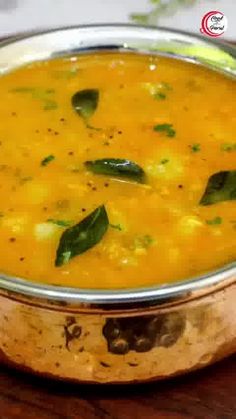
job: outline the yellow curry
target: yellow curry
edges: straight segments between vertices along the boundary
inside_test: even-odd
[[[197,275],[235,261],[236,253],[236,149],[235,81],[200,66],[168,58],[117,53],[93,54],[36,63],[0,77],[1,100],[0,105],[1,124],[0,129],[0,268],[2,272],[46,283],[91,288],[123,288],[167,283]]]

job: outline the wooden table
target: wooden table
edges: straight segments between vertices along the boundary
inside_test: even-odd
[[[27,419],[149,419],[159,418],[178,419],[182,418],[211,419],[236,419],[236,355],[204,370],[163,382],[132,386],[96,386],[68,384],[39,378],[0,366],[0,419],[10,419],[14,418]]]

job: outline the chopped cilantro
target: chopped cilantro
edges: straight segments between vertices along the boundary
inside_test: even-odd
[[[172,88],[170,84],[166,82],[162,82],[162,84],[161,82],[159,86],[161,86],[159,87],[170,91],[171,89],[172,91]]]
[[[224,151],[228,152],[235,151],[236,151],[236,143],[225,143],[221,145],[221,150]]]
[[[63,220],[51,219],[47,219],[47,222],[49,222],[57,225],[61,227],[70,227],[72,223],[71,221]]]
[[[153,95],[154,99],[158,100],[162,100],[166,99],[166,94],[162,92],[158,92]]]
[[[206,223],[209,225],[218,225],[222,224],[223,221],[221,217],[220,216],[216,216],[215,218],[208,220],[206,220]]]
[[[119,224],[110,224],[110,227],[117,230],[122,231],[122,226]]]
[[[54,155],[50,155],[46,157],[41,161],[41,166],[45,166],[56,158],[55,157]]]
[[[52,95],[56,94],[55,93],[55,89],[50,88],[46,89],[39,87],[28,87],[22,86],[12,89],[11,92],[16,93],[31,94],[29,95],[33,98],[31,99],[37,100],[41,102],[44,110],[52,110],[57,109],[58,106],[56,101],[52,99]]]
[[[144,83],[142,84],[143,86],[150,94],[155,100],[162,100],[166,99],[168,92],[168,91],[172,90],[171,86],[167,83],[163,82],[159,83]]]
[[[141,236],[137,236],[134,241],[134,248],[148,248],[153,244],[155,240],[154,241],[153,237],[148,234]]]
[[[23,177],[19,179],[19,181],[21,185],[25,184],[25,183],[33,180],[33,177],[31,176],[25,176],[27,177]]]
[[[174,137],[176,135],[176,131],[174,129],[172,124],[169,124],[166,123],[162,124],[158,124],[153,127],[153,130],[157,132],[161,132],[166,134],[167,137]]]
[[[58,108],[57,102],[53,100],[47,100],[46,102],[45,100],[44,108],[42,109],[47,110],[53,110]]]
[[[160,163],[163,164],[167,164],[169,161],[169,159],[165,158],[161,160]]]
[[[13,93],[33,93],[35,92],[35,88],[27,87],[21,86],[23,87],[20,87],[14,88],[10,90]]]
[[[201,145],[199,143],[195,143],[195,144],[190,145],[190,148],[193,153],[199,152],[201,149]]]
[[[43,101],[47,101],[49,97],[55,93],[55,90],[53,89],[47,89],[35,88],[33,92],[32,90],[32,98],[35,99]]]

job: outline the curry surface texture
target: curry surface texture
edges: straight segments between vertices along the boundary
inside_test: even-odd
[[[235,81],[203,67],[167,58],[117,53],[117,54],[86,55],[41,62],[19,69],[0,78],[1,99],[0,106],[1,123],[0,128],[0,268],[2,272],[46,283],[92,288],[123,288],[168,283],[203,273],[236,260],[236,144]],[[84,223],[79,223],[88,216]]]

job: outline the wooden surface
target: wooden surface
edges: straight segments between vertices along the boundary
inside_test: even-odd
[[[0,419],[20,418],[25,419],[136,419],[152,419],[157,418],[178,419],[183,418],[216,419],[236,419],[236,356],[232,357],[206,369],[178,378],[163,382],[131,386],[95,386],[68,384],[39,378],[0,366]]]

